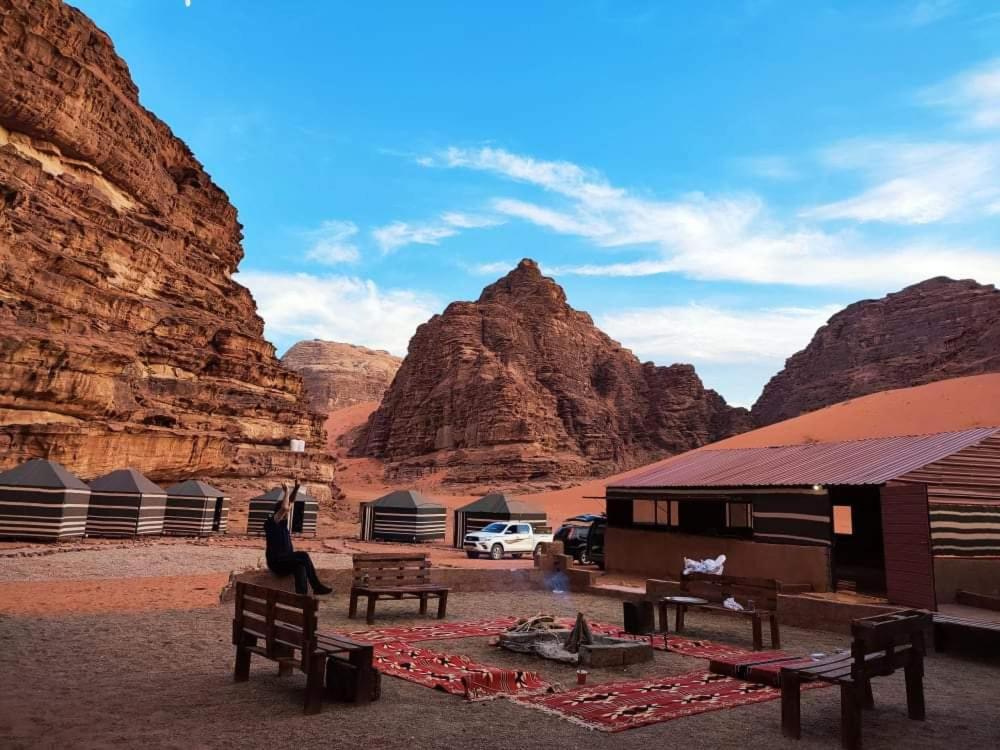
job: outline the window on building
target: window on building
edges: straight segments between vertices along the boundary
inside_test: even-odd
[[[833,505],[833,529],[835,535],[853,535],[853,526],[852,507],[848,505]]]
[[[633,503],[633,523],[637,525],[656,525],[656,502],[647,500],[635,500]]]

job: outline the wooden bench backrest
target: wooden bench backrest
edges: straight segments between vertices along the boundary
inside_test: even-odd
[[[716,602],[721,602],[731,596],[744,606],[752,599],[755,608],[775,611],[777,607],[777,596],[780,589],[780,583],[774,579],[756,578],[698,573],[681,574],[680,588],[684,592]]]
[[[388,554],[373,553],[353,555],[354,585],[387,588],[426,584],[430,583],[430,562],[427,555],[422,553]]]
[[[864,674],[871,676],[891,674],[897,667],[905,665],[906,661],[914,656],[922,658],[925,652],[925,634],[933,624],[930,613],[919,610],[902,610],[895,612],[854,620],[851,625],[853,666],[852,673],[857,676]],[[900,652],[901,647],[907,650]]]
[[[317,628],[317,601],[311,597],[281,590],[237,581],[236,586],[236,596],[234,626],[234,643],[241,643],[243,635],[264,639],[264,648],[269,658],[286,657],[293,650],[301,650],[303,670],[308,671],[308,662],[311,652],[315,650],[315,639]]]

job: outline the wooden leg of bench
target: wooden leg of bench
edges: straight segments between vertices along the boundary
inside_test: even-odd
[[[794,739],[800,739],[801,733],[801,719],[800,680],[797,673],[782,671],[780,675],[781,703],[781,724],[782,734],[786,737]]]
[[[446,615],[448,595],[448,592],[440,592],[438,602],[438,606],[437,619],[444,619]]]
[[[320,712],[322,705],[323,688],[325,665],[326,658],[320,655],[315,655],[312,660],[307,677],[306,694],[304,712],[306,714],[315,714]]]
[[[351,652],[349,656],[349,662],[356,667],[356,680],[355,703],[364,704],[371,702],[373,698],[375,675],[373,664],[373,648],[369,646]]]
[[[683,632],[685,624],[685,616],[686,606],[682,604],[676,604],[675,621],[675,632],[679,634]]]
[[[753,648],[756,652],[762,650],[762,624],[760,615],[757,613],[752,614],[753,642]]]
[[[867,710],[874,710],[874,700],[871,682],[870,678],[864,682],[863,701],[863,708]]]
[[[419,596],[419,614],[423,615],[427,615],[428,599],[428,595],[425,593],[421,593]]]
[[[243,682],[249,680],[252,653],[246,646],[255,644],[256,639],[246,639],[243,643],[237,646],[236,658],[234,672],[234,682]],[[253,641],[247,644],[247,640]]]
[[[841,732],[842,746],[847,750],[857,750],[861,747],[862,735],[862,717],[861,708],[863,701],[861,693],[863,686],[854,682],[841,684],[841,717],[842,721]]]
[[[781,648],[780,629],[776,612],[770,615],[770,624],[771,642],[772,648],[776,650]]]
[[[349,604],[349,610],[348,615],[349,619],[353,619],[357,616],[358,594],[352,591],[350,595]]]
[[[923,672],[922,659],[912,657],[910,662],[904,669],[906,688],[908,718],[915,720],[925,720],[925,705],[923,683]]]
[[[665,602],[658,602],[657,604],[659,627],[659,631],[664,633],[668,632],[668,610]]]
[[[375,606],[378,598],[372,594],[367,597],[366,620],[367,624],[373,624],[374,620]]]

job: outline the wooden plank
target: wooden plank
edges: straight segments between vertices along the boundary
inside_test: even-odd
[[[887,596],[891,603],[926,609],[936,609],[936,594],[934,588],[933,559],[931,549],[929,514],[926,486],[916,484],[912,485],[885,485],[880,491],[882,514]]]

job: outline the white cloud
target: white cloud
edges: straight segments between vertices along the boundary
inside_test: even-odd
[[[923,90],[919,96],[919,100],[928,106],[941,107],[950,111],[969,127],[983,130],[1000,128],[1000,56],[961,73],[946,81]]]
[[[358,232],[357,226],[349,221],[330,220],[322,223],[319,229],[305,233],[311,244],[305,255],[310,260],[329,265],[333,265],[341,263],[353,263],[359,261],[360,255],[357,247],[351,240]]]
[[[750,174],[767,179],[779,181],[787,181],[799,179],[800,175],[790,159],[786,157],[774,155],[747,157],[737,160],[737,164]]]
[[[504,223],[501,218],[457,212],[445,212],[435,221],[417,224],[396,221],[373,230],[372,235],[376,242],[384,253],[391,252],[401,247],[411,244],[438,245],[441,240],[457,235],[462,229],[485,228],[497,226]]]
[[[920,27],[936,23],[953,15],[958,9],[959,3],[955,0],[920,0],[907,10],[901,18],[905,26]]]
[[[879,141],[859,139],[845,142],[823,151],[823,160],[835,169],[859,171],[869,177],[875,184],[857,196],[804,210],[801,216],[820,220],[846,219],[864,222],[883,222],[903,224],[922,224],[963,218],[983,213],[1000,197],[1000,145],[991,143]]]
[[[766,361],[781,363],[789,356],[807,345],[816,331],[843,306],[831,305],[815,308],[785,308],[741,310],[694,304],[686,306],[673,306],[632,309],[605,315],[598,319],[599,327],[631,349],[642,359],[665,363],[675,362],[714,363],[759,363]]]
[[[429,319],[441,306],[433,296],[412,290],[381,290],[372,281],[349,276],[280,273],[244,270],[233,278],[250,289],[257,303],[259,313],[264,320],[267,336],[284,348],[299,340],[317,338],[352,343],[389,351],[397,355],[405,355],[409,340],[417,326]]]
[[[517,263],[510,261],[498,261],[494,262],[482,263],[471,266],[466,266],[467,270],[476,275],[504,275],[516,267]]]

